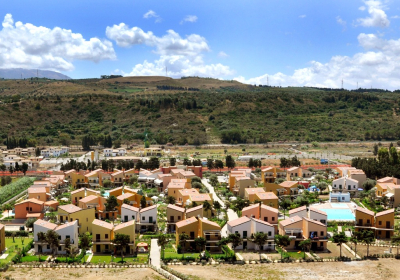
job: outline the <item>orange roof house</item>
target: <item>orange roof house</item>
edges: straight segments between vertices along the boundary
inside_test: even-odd
[[[36,199],[35,198],[31,198],[20,202],[16,204],[15,205],[15,219],[26,219],[31,217],[38,218],[43,218],[44,216],[44,202]]]

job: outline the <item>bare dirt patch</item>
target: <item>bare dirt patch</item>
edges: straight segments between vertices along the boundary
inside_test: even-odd
[[[75,268],[51,269],[21,269],[23,268],[5,272],[0,274],[0,279],[13,279],[18,280],[27,279],[31,280],[58,279],[94,279],[98,280],[127,279],[160,280],[165,278],[156,273],[152,270],[148,268],[126,269],[108,269],[104,268],[82,269]]]
[[[398,279],[398,274],[400,271],[399,261],[392,259],[384,259],[377,261],[343,262],[315,263],[269,264],[247,265],[230,265],[208,266],[206,268],[201,266],[174,266],[173,269],[191,276],[191,279],[227,280],[246,279],[255,279],[259,280],[264,279],[316,279],[320,280],[329,279],[383,279],[387,280],[392,279]]]

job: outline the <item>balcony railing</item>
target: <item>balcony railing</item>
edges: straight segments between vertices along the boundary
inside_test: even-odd
[[[372,227],[372,224],[370,223],[364,223],[356,222],[355,225],[357,226]]]
[[[109,239],[99,239],[95,238],[97,239],[93,239],[93,242],[110,242],[111,244],[111,240]]]

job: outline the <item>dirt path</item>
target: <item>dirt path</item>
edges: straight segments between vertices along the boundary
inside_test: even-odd
[[[303,279],[311,280],[316,279],[320,280],[341,279],[370,279],[368,280],[383,279],[388,280],[397,279],[400,272],[400,261],[392,259],[385,259],[376,261],[342,262],[320,263],[303,263],[281,264],[240,265],[230,265],[208,266],[206,268],[201,266],[173,266],[174,269],[187,275],[192,275],[191,279],[196,280],[204,279],[215,280],[260,279],[294,279],[298,280]]]
[[[12,271],[2,272],[0,275],[0,279],[31,280],[58,279],[94,279],[98,280],[129,279],[156,280],[165,279],[149,268],[125,269],[98,269],[78,269],[74,268],[52,269],[21,269],[23,268]]]

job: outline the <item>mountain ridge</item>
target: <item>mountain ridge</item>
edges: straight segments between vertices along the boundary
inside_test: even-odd
[[[36,69],[14,68],[2,68],[4,69],[0,69],[0,78],[7,79],[22,79],[26,79],[35,77],[52,79],[61,80],[67,80],[71,79],[70,77],[63,74],[55,71],[45,70]]]

